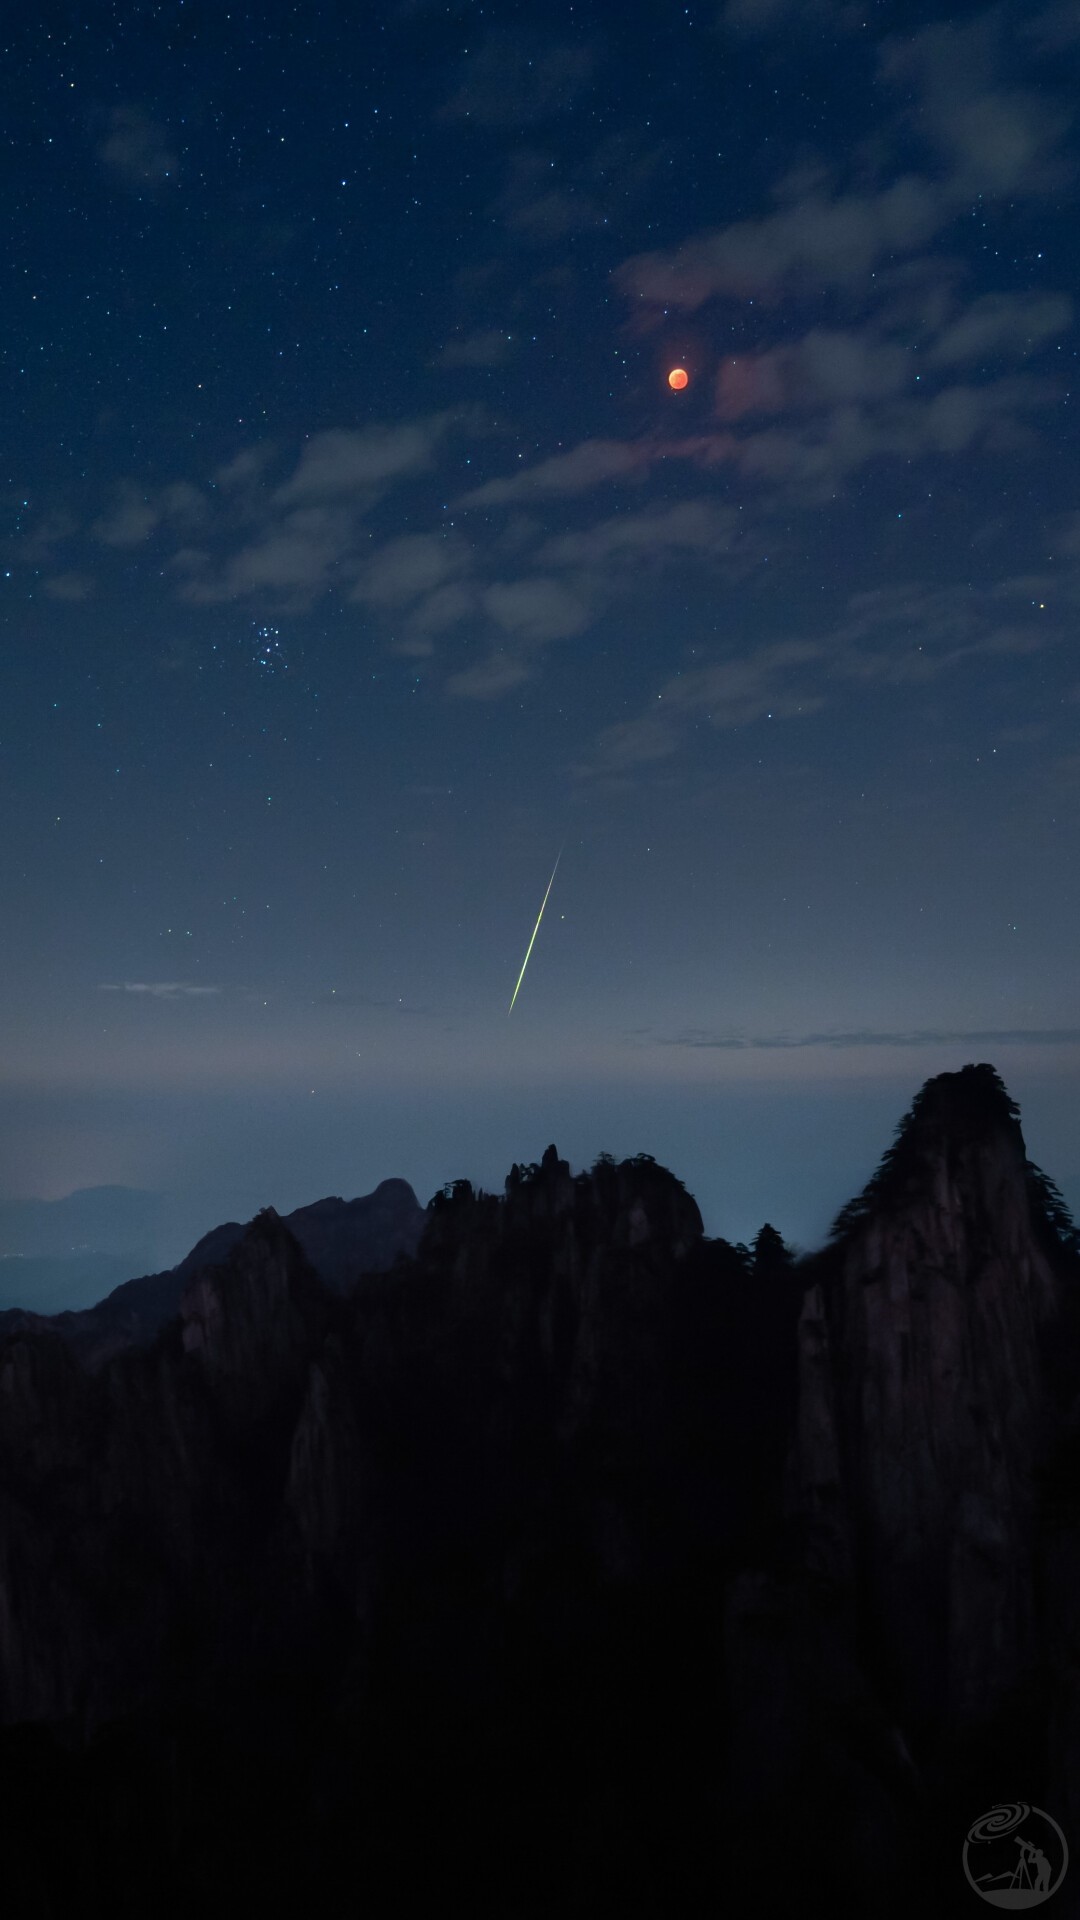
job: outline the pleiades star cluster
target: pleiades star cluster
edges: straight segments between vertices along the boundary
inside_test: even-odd
[[[929,1074],[990,1058],[1022,1101],[1036,1155],[1080,1198],[1075,1116],[1080,543],[1076,304],[1080,12],[1073,3],[973,5],[793,0],[295,6],[175,3],[10,11],[1,28],[5,184],[0,722],[3,1059],[0,1184],[11,1198],[117,1183],[283,1208],[401,1174],[426,1193],[454,1175],[493,1180],[554,1137],[579,1165],[602,1149],[656,1152],[694,1185],[710,1231],[739,1235],[786,1194],[785,1232],[810,1240],[869,1167],[864,1142]],[[525,951],[560,846],[559,872],[523,976]]]

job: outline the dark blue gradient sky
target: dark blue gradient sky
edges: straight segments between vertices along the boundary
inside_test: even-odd
[[[400,1173],[421,1192],[460,1174],[491,1184],[553,1139],[579,1165],[601,1149],[655,1152],[697,1192],[709,1231],[746,1236],[765,1216],[806,1244],[873,1166],[909,1096],[930,1073],[989,1058],[1022,1104],[1032,1153],[1080,1201],[1078,944],[1080,473],[1075,436],[1079,6],[909,6],[827,0],[349,7],[185,3],[29,11],[3,28],[7,191],[0,701],[3,1039],[0,1194],[56,1196],[99,1182],[152,1187],[174,1196],[178,1234],[269,1201],[282,1208]],[[512,1019],[506,1010],[556,853],[566,849]]]

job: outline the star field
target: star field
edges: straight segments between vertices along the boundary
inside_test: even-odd
[[[764,1216],[809,1243],[869,1168],[877,1116],[893,1116],[929,1074],[990,1058],[1022,1102],[1034,1157],[1080,1200],[1076,986],[1080,548],[1075,237],[1080,13],[1072,3],[1035,7],[742,0],[665,11],[635,3],[217,7],[178,3],[30,13],[3,28],[5,194],[0,717],[4,1191],[53,1197],[82,1185],[121,1183],[182,1195],[183,1233],[211,1207],[290,1206],[401,1174],[422,1194],[459,1173],[492,1185],[553,1138],[572,1160],[647,1149],[688,1180],[712,1233],[750,1234]],[[511,1021],[505,1013],[553,861],[566,847]]]

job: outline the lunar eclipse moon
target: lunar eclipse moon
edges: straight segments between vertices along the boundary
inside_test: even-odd
[[[80,1288],[173,1268],[212,1224],[407,1179],[422,1202],[459,1174],[499,1190],[509,1163],[554,1139],[573,1165],[647,1150],[687,1181],[709,1234],[748,1243],[764,1221],[809,1248],[872,1171],[872,1142],[932,1075],[991,1059],[1023,1109],[1032,1152],[1080,1207],[1080,1058],[1076,609],[1080,601],[1080,268],[1080,12],[1074,0],[972,0],[854,8],[839,0],[717,0],[664,22],[644,0],[257,8],[178,7],[78,8],[12,8],[5,22],[7,225],[0,593],[0,1306],[40,1307],[38,1260],[79,1261]],[[102,1224],[26,1244],[2,1208],[98,1191]],[[532,895],[565,833],[557,906],[515,992]]]

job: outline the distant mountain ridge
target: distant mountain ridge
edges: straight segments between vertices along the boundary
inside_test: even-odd
[[[20,1330],[59,1333],[86,1366],[97,1368],[128,1347],[146,1345],[178,1310],[187,1283],[203,1266],[224,1260],[246,1229],[238,1222],[226,1222],[207,1233],[174,1269],[125,1281],[94,1307],[44,1316],[20,1307],[0,1312],[0,1336]],[[302,1207],[285,1217],[286,1223],[327,1287],[345,1293],[361,1273],[384,1271],[399,1257],[414,1253],[427,1216],[409,1183],[394,1178],[383,1181],[371,1194],[347,1202],[336,1195]]]
[[[287,1912],[387,1917],[459,1903],[492,1920],[718,1911],[781,1920],[810,1903],[843,1920],[949,1920],[970,1898],[959,1860],[970,1822],[1006,1798],[1045,1807],[1071,1835],[1080,1813],[1080,1257],[1057,1191],[1027,1160],[1018,1114],[989,1065],[928,1081],[876,1174],[821,1253],[797,1264],[769,1226],[749,1250],[705,1239],[695,1200],[646,1154],[574,1176],[553,1146],[492,1195],[455,1180],[430,1203],[412,1254],[350,1280],[356,1202],[320,1202],[285,1223],[271,1210],[201,1241],[177,1276],[157,1276],[90,1333],[10,1319],[0,1330],[0,1777],[8,1820],[7,1893],[23,1911]],[[385,1256],[412,1194],[376,1192]],[[1080,1875],[1055,1896],[1061,1920],[1080,1912]]]

